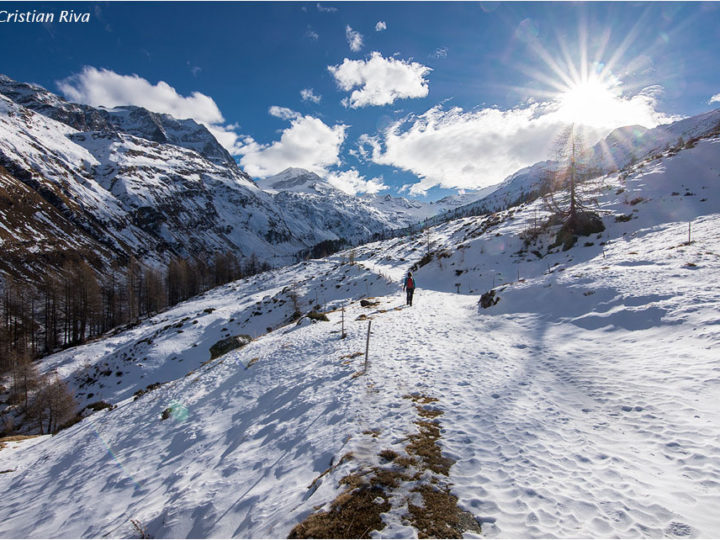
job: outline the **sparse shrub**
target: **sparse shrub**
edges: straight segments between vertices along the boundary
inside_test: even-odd
[[[149,385],[144,389],[137,390],[134,394],[134,400],[136,400],[143,395],[158,388],[164,384],[165,383],[156,382]],[[88,394],[88,398],[92,397],[92,394]]]
[[[317,321],[329,321],[328,317],[323,313],[314,310],[312,311],[311,311],[306,315],[309,319]]]
[[[435,254],[432,252],[428,252],[417,262],[410,269],[414,272],[431,262],[434,257]]]
[[[94,402],[85,406],[85,409],[90,409],[96,412],[97,412],[104,409],[111,409],[115,408],[110,404],[104,401],[97,401],[99,402]]]

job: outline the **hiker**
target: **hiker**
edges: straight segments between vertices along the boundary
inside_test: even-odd
[[[407,294],[407,305],[412,306],[412,301],[415,288],[416,284],[413,276],[411,271],[409,271],[404,281],[403,285],[403,289]]]

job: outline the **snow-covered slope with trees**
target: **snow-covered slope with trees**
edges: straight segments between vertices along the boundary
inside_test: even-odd
[[[608,174],[623,169],[649,157],[658,156],[669,151],[677,152],[686,147],[690,147],[700,138],[720,134],[720,108],[709,112],[651,129],[647,129],[641,126],[629,126],[616,129],[605,138],[589,149],[585,157],[588,167],[593,169],[597,175]],[[438,215],[428,222],[436,224],[446,220],[465,215],[475,215],[497,211],[533,199],[542,193],[549,176],[563,164],[555,160],[547,160],[532,165],[515,172],[494,188],[490,194],[476,201],[448,210],[443,214]]]
[[[48,357],[41,363],[74,386],[82,403],[104,398],[115,407],[97,412],[55,435],[8,443],[0,452],[0,537],[84,537],[149,535],[155,537],[288,537],[334,523],[355,535],[533,537],[712,537],[720,535],[720,411],[720,377],[716,351],[720,344],[720,287],[720,137],[709,137],[583,184],[582,197],[596,199],[606,230],[564,251],[552,245],[557,226],[543,226],[547,214],[539,200],[487,216],[445,222],[424,234],[378,242],[220,287],[113,336]],[[220,341],[239,334],[254,338],[246,345],[211,360],[210,349]],[[405,308],[399,281],[413,267],[418,287],[413,308]],[[365,495],[366,511],[344,519],[344,512]],[[305,316],[293,323],[293,313],[308,314],[312,309],[327,314],[328,322]],[[368,321],[372,321],[368,370],[363,373]]]

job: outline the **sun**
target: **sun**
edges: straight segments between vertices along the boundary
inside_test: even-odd
[[[618,84],[612,81],[603,80],[598,77],[589,77],[582,80],[572,83],[558,93],[557,99],[558,109],[557,114],[563,121],[597,128],[607,126],[609,122],[613,123],[614,119],[623,114],[625,106]]]

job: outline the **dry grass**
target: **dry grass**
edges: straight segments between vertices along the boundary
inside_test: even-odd
[[[394,461],[399,455],[398,453],[391,449],[385,449],[378,454],[379,456],[387,461]]]
[[[308,489],[314,489],[321,478],[328,474],[345,462],[353,459],[353,455],[350,451],[344,455],[341,458],[336,464],[332,465],[318,476],[313,481],[309,487],[308,485]]]
[[[245,368],[246,369],[250,368],[253,365],[258,361],[259,361],[259,357],[253,357],[248,363]]]
[[[426,418],[433,419],[444,414],[441,410],[438,409],[428,408],[416,405],[416,408],[420,417]]]
[[[372,531],[382,530],[385,526],[381,518],[381,514],[390,510],[391,506],[382,485],[363,484],[358,487],[352,487],[357,482],[363,481],[354,474],[350,489],[338,496],[331,504],[330,512],[321,511],[309,516],[302,522],[293,528],[288,538],[369,538]]]
[[[387,463],[383,466],[369,468],[344,476],[339,483],[346,488],[331,504],[329,511],[319,511],[309,516],[291,531],[289,538],[368,538],[373,531],[381,531],[385,526],[380,515],[391,510],[390,493],[405,482],[420,481],[427,470],[435,473],[427,483],[421,483],[411,490],[422,495],[422,507],[408,502],[409,515],[405,516],[416,529],[420,538],[461,538],[464,531],[470,530],[480,533],[480,526],[471,513],[461,510],[457,505],[457,497],[451,494],[447,476],[454,461],[443,456],[438,442],[441,437],[440,425],[436,418],[442,415],[443,411],[425,406],[438,400],[435,398],[419,394],[409,394],[404,397],[413,401],[420,418],[415,421],[419,432],[409,435],[404,455],[390,449],[383,449],[378,455]],[[346,454],[335,467],[331,467],[314,480],[310,488],[346,459]],[[364,434],[376,438],[381,431],[377,428],[365,430]]]
[[[440,425],[434,422],[419,420],[414,422],[419,428],[419,432],[408,437],[409,443],[406,447],[408,454],[419,457],[422,461],[423,467],[436,473],[448,476],[450,467],[455,463],[452,459],[443,457],[440,447],[436,442],[441,438],[440,431]]]
[[[432,397],[416,393],[412,394],[407,394],[403,396],[404,399],[408,399],[412,401],[417,404],[418,403],[424,405],[439,401],[437,400],[439,399]]]
[[[38,437],[40,435],[11,435],[13,436],[8,436],[0,438],[0,450],[6,447],[6,443],[11,442],[15,442],[24,440]],[[8,470],[2,472],[13,472]]]
[[[344,360],[346,359],[351,360],[358,357],[363,355],[364,353],[360,351],[357,352],[348,354],[342,356],[340,360]]]
[[[463,538],[463,531],[470,530],[479,533],[481,529],[479,524],[469,512],[462,511],[457,505],[457,497],[451,494],[448,487],[438,488],[428,485],[422,485],[412,491],[420,493],[423,499],[423,506],[418,506],[408,503],[411,524],[417,529],[419,538]]]

